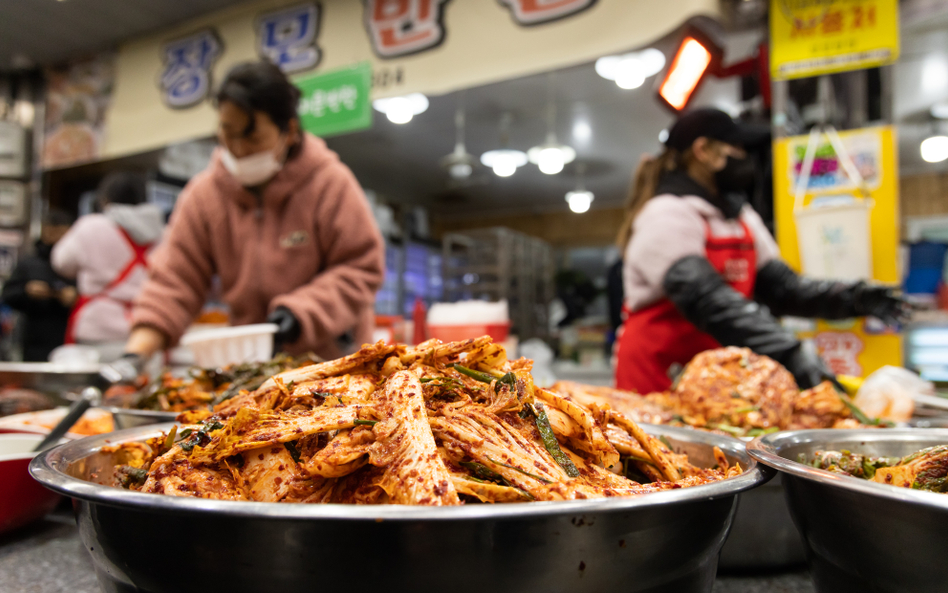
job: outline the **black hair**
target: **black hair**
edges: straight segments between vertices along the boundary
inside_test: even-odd
[[[48,212],[44,215],[42,222],[44,226],[71,226],[74,221],[74,217],[70,214],[62,210],[55,208],[50,208]]]
[[[109,204],[116,204],[137,205],[145,202],[147,197],[144,177],[136,173],[124,171],[118,171],[107,174],[98,187],[98,200],[102,206]]]
[[[215,105],[227,100],[246,113],[250,121],[244,132],[244,137],[254,132],[255,123],[254,111],[265,112],[282,132],[288,131],[291,120],[298,119],[297,108],[300,96],[300,91],[277,66],[267,61],[240,63],[229,71],[220,86],[215,97]]]

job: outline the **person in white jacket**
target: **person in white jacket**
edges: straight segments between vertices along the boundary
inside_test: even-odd
[[[99,186],[97,199],[103,213],[83,216],[56,245],[51,254],[52,267],[62,276],[76,279],[79,297],[73,309],[67,329],[66,342],[98,346],[102,360],[120,355],[130,331],[131,304],[148,277],[149,256],[164,232],[164,216],[157,206],[147,203],[144,179],[135,173],[116,172],[107,175]]]

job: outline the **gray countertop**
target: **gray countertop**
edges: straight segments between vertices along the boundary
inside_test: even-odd
[[[75,522],[70,511],[61,508],[43,520],[12,534],[0,537],[0,593],[57,593],[65,591],[72,593],[100,593],[89,556],[81,544]],[[804,567],[787,572],[750,575],[719,575],[714,587],[713,593],[814,593],[814,588]]]

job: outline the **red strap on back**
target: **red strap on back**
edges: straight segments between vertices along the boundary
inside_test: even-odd
[[[149,266],[146,257],[154,243],[139,244],[134,241],[123,227],[116,228],[133,252],[132,258],[113,280],[107,284],[99,293],[92,295],[80,295],[68,319],[65,340],[66,344],[75,344],[74,326],[79,313],[84,307],[94,300],[101,298],[111,298],[107,292],[122,283],[137,267],[141,266],[147,270]],[[130,310],[133,303],[113,298],[112,300],[119,302],[126,308],[126,315]]]
[[[114,279],[101,290],[100,294],[104,293],[113,288],[125,280],[132,272],[136,267],[141,266],[147,270],[149,267],[146,257],[148,250],[152,247],[153,243],[143,244],[138,244],[129,235],[124,228],[118,227],[120,234],[125,240],[133,252],[133,257]]]

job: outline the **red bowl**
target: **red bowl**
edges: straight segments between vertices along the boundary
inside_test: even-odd
[[[444,325],[429,325],[428,330],[431,338],[436,338],[444,342],[460,341],[470,339],[475,339],[485,335],[489,336],[496,342],[502,342],[507,339],[511,324],[509,322],[501,324]]]
[[[31,450],[43,440],[43,435],[21,434],[1,434],[0,439],[0,534],[19,528],[43,517],[57,506],[60,500],[60,495],[48,490],[33,479],[28,472],[29,463],[36,454]]]

